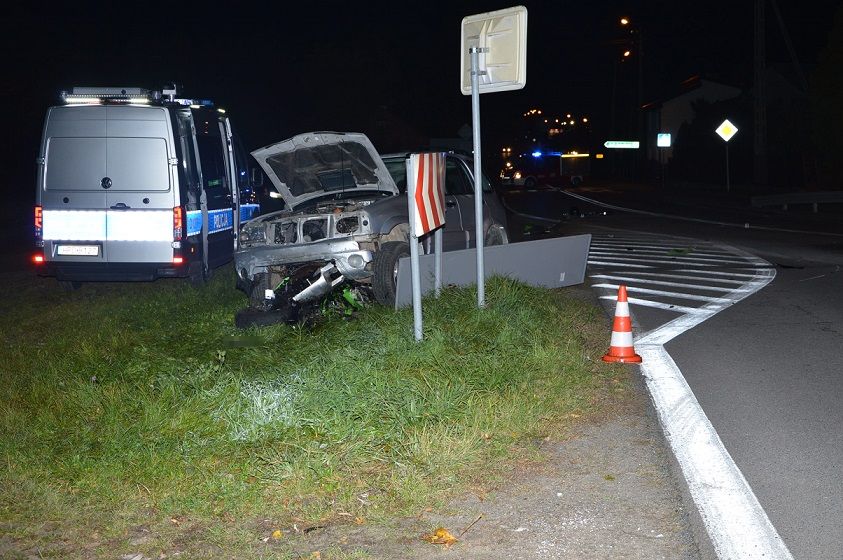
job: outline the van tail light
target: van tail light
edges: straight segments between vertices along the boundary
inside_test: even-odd
[[[36,205],[34,208],[34,225],[35,237],[36,245],[41,246],[43,239],[43,221],[42,206]]]
[[[37,265],[41,265],[45,262],[45,258],[43,253],[36,253],[32,258],[33,263]]]
[[[176,265],[180,265],[184,263],[184,257],[174,255],[172,259],[172,264]]]
[[[181,207],[173,207],[173,241],[180,241],[183,237],[183,212]]]

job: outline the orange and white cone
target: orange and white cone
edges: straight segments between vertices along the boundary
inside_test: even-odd
[[[617,302],[611,337],[610,347],[607,353],[602,359],[607,362],[636,363],[642,362],[642,358],[636,354],[633,345],[633,341],[626,285],[620,285],[618,289]]]

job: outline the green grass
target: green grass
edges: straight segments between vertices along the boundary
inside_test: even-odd
[[[473,289],[448,289],[439,300],[425,299],[425,342],[412,340],[412,312],[369,306],[350,321],[336,316],[310,329],[281,325],[242,332],[233,327],[233,314],[246,300],[233,286],[233,275],[225,272],[199,291],[178,280],[126,285],[87,285],[75,293],[61,293],[53,280],[30,279],[0,306],[0,382],[0,554],[13,550],[56,557],[96,557],[118,551],[192,549],[181,541],[188,526],[202,533],[204,546],[222,550],[252,547],[267,529],[257,522],[268,519],[284,530],[295,519],[306,521],[348,519],[347,514],[378,522],[440,504],[468,484],[494,480],[511,462],[534,454],[540,438],[557,435],[569,413],[589,410],[614,369],[595,362],[607,342],[605,316],[592,305],[558,291],[535,289],[499,277],[487,283],[487,309],[477,311]],[[152,526],[155,539],[133,544],[133,530]],[[192,558],[215,555],[194,548]]]

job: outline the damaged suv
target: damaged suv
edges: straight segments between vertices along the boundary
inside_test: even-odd
[[[394,305],[398,260],[409,255],[409,223],[406,193],[406,153],[380,156],[364,133],[311,132],[251,152],[286,205],[286,209],[261,216],[246,223],[241,230],[235,260],[239,287],[249,295],[251,309],[286,311],[287,319],[293,322],[298,316],[297,309],[317,301],[344,282],[374,297],[381,304]],[[475,228],[472,163],[465,156],[448,153],[446,160],[446,224],[443,228],[443,246],[445,251],[474,247]],[[483,229],[487,245],[508,243],[505,211],[484,176]],[[430,242],[424,245],[425,253],[430,251]]]

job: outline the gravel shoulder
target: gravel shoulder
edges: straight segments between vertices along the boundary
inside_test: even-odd
[[[600,407],[602,412],[575,425],[565,441],[542,443],[544,462],[527,462],[513,471],[510,478],[489,493],[471,495],[452,501],[443,513],[424,513],[388,529],[371,526],[333,526],[301,536],[295,536],[287,543],[295,557],[306,557],[319,550],[324,557],[432,559],[436,558],[485,559],[618,559],[673,559],[696,560],[700,557],[679,487],[672,474],[670,456],[637,371],[633,369],[631,387]],[[426,543],[421,537],[441,526],[460,539],[449,547]]]

